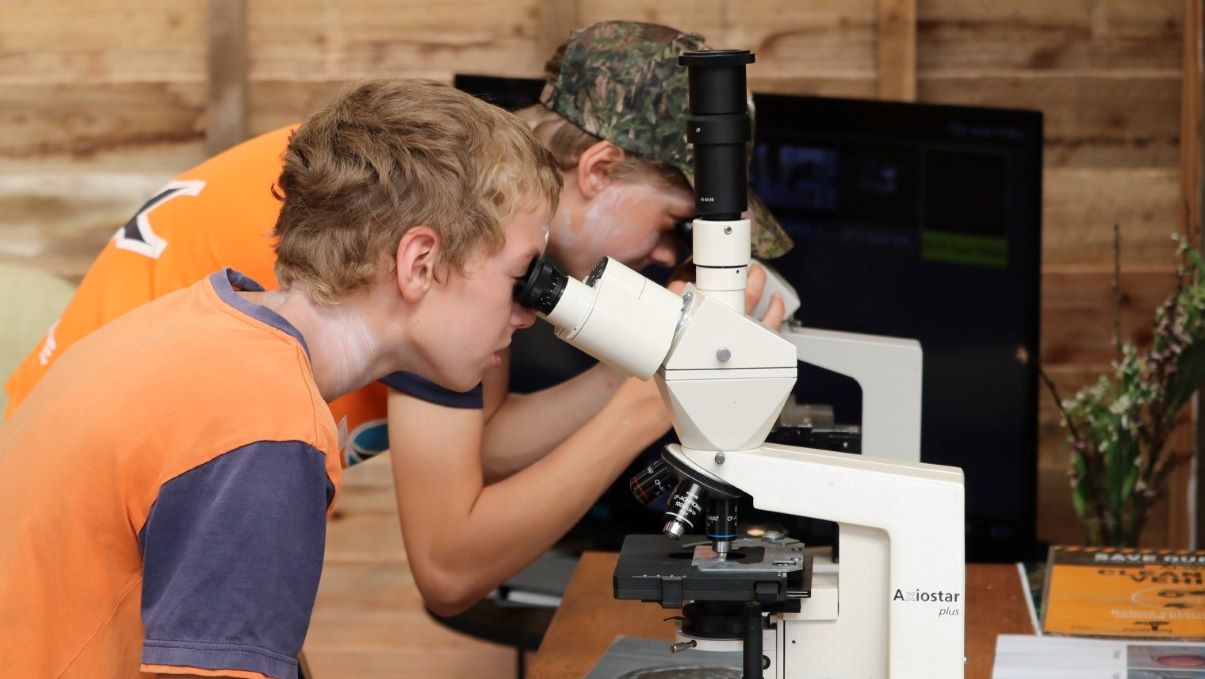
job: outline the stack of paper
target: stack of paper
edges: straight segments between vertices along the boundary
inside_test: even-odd
[[[1205,644],[1191,643],[1089,639],[1045,636],[1001,635],[997,640],[992,679],[1205,679]]]

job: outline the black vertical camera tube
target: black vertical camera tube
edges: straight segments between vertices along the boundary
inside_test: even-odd
[[[715,221],[735,221],[747,207],[747,167],[746,146],[751,140],[752,127],[749,115],[745,67],[756,59],[749,50],[706,50],[687,52],[679,56],[679,64],[688,67],[690,119],[686,137],[693,146],[694,158],[696,207],[699,218]]]

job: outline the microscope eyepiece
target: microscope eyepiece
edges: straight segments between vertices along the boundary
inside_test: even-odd
[[[747,208],[747,167],[746,146],[752,139],[752,125],[748,110],[748,98],[745,67],[756,59],[749,50],[706,50],[687,52],[679,56],[679,64],[688,67],[690,119],[686,138],[693,144],[696,204],[697,215],[703,219],[717,221],[736,221]]]
[[[709,115],[746,113],[747,99],[745,66],[755,62],[755,56],[750,50],[721,49],[689,51],[679,56],[679,65],[689,68],[689,104],[692,115]]]
[[[546,315],[552,312],[564,292],[568,278],[552,261],[545,257],[535,257],[522,280],[514,284],[513,299],[522,306]]]

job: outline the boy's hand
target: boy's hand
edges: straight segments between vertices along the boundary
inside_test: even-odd
[[[765,268],[756,262],[752,262],[749,269],[747,282],[745,290],[745,310],[747,314],[751,313],[757,306],[762,296],[767,280]],[[779,330],[785,318],[785,305],[780,294],[774,292],[764,315],[760,320],[765,327],[775,331]]]

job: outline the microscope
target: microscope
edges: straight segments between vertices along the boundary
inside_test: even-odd
[[[916,341],[807,329],[792,324],[776,333],[744,314],[744,291],[750,258],[751,223],[740,216],[747,206],[746,147],[751,138],[745,71],[755,55],[742,49],[684,53],[679,62],[689,69],[690,121],[687,137],[694,147],[697,217],[693,226],[696,279],[679,296],[607,257],[582,282],[568,277],[547,260],[537,260],[515,291],[516,299],[555,326],[557,337],[627,374],[655,380],[671,412],[679,443],[667,446],[660,459],[632,480],[632,491],[645,502],[670,492],[662,535],[628,535],[614,574],[615,596],[683,609],[672,650],[694,654],[741,649],[745,679],[951,679],[964,676],[965,575],[963,474],[958,468],[919,463],[921,352]],[[863,389],[862,455],[766,443],[793,388],[800,360],[854,377]],[[836,522],[840,552],[811,548],[783,534],[741,535],[736,510],[742,496],[750,496],[755,508]]]

